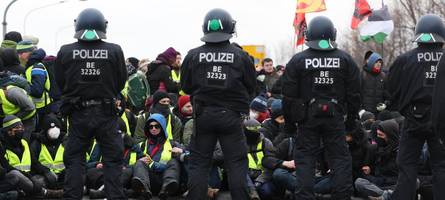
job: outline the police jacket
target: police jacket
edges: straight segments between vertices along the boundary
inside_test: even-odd
[[[343,114],[347,114],[351,117],[357,115],[360,105],[360,91],[359,70],[356,64],[350,55],[343,51],[338,49],[330,51],[319,51],[310,48],[293,56],[287,65],[286,70],[283,76],[282,90],[283,96],[288,97],[283,99],[283,105],[286,105],[286,98],[297,99],[302,99],[304,103],[308,103],[313,99],[323,99],[330,100],[334,99],[340,107],[343,107]]]
[[[361,73],[361,91],[360,89],[361,96],[362,108],[373,113],[377,113],[377,104],[381,103],[385,103],[386,100],[389,100],[389,95],[387,94],[387,90],[385,90],[385,83],[386,75],[382,72],[376,74],[372,72],[368,69],[365,64]]]
[[[389,94],[391,94],[390,103],[390,110],[394,110],[398,111],[409,120],[411,119],[413,114],[411,113],[409,108],[414,105],[422,105],[431,106],[432,102],[432,94],[434,87],[437,70],[437,65],[443,53],[442,44],[434,44],[428,45],[420,43],[418,47],[408,52],[398,56],[390,68],[390,71],[388,77],[388,86]],[[430,108],[424,108],[425,112],[429,115],[425,119],[429,118]]]
[[[249,104],[255,89],[256,80],[255,79],[255,68],[248,54],[243,51],[239,48],[227,42],[218,43],[208,43],[200,47],[190,50],[185,58],[181,68],[181,87],[185,93],[190,94],[195,101],[207,105],[223,107],[236,111],[245,113],[249,113]]]
[[[435,129],[437,133],[442,133],[442,140],[444,140],[445,138],[445,123],[441,123],[444,121],[445,117],[445,106],[443,102],[445,101],[445,92],[443,92],[445,88],[445,58],[442,58],[439,65],[437,74],[436,83],[433,99],[432,117],[433,121],[434,129]]]
[[[118,45],[99,40],[91,42],[80,41],[70,44],[62,46],[58,53],[54,66],[56,82],[62,91],[63,97],[67,99],[77,97],[81,97],[85,99],[109,99],[116,98],[124,86],[127,79],[127,70],[125,64],[125,59],[121,47]]]

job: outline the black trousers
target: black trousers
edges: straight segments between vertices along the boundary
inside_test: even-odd
[[[332,118],[310,118],[299,126],[296,143],[295,159],[296,171],[296,176],[297,182],[295,194],[296,200],[311,200],[315,199],[314,192],[314,174],[315,162],[318,157],[321,141],[323,144],[324,150],[332,175],[331,181],[333,186],[332,199],[341,200],[350,199],[353,191],[352,182],[352,161],[345,138],[345,133],[343,117],[339,115]]]
[[[229,189],[231,193],[232,199],[241,200],[249,199],[246,179],[248,170],[247,153],[245,138],[243,133],[241,117],[239,113],[224,108],[216,107],[205,107],[200,115],[195,118],[195,131],[191,141],[189,167],[189,178],[188,182],[189,192],[187,199],[192,200],[196,200],[207,199],[208,179],[211,166],[211,162],[217,139],[220,142],[224,156],[224,167],[228,174]]]
[[[123,161],[123,141],[120,134],[117,131],[117,126],[118,116],[112,114],[101,106],[95,106],[80,110],[75,110],[69,117],[69,127],[67,143],[65,147],[64,162],[66,169],[66,175],[64,183],[64,199],[82,199],[83,186],[84,186],[82,177],[84,177],[86,172],[85,165],[85,156],[93,137],[97,140],[99,146],[103,157],[104,182],[107,199],[126,199],[123,189],[121,181]]]
[[[99,169],[95,168],[92,168],[87,170],[87,174],[86,178],[87,182],[86,185],[88,189],[93,189],[97,190],[98,189],[103,185],[104,185],[104,173],[103,168]],[[130,181],[133,175],[133,169],[134,168],[130,167],[124,169],[121,177],[121,181],[124,188],[130,188]]]
[[[426,141],[430,155],[430,163],[433,175],[432,186],[434,199],[445,199],[445,192],[444,188],[445,182],[445,146],[439,142],[439,137],[435,134],[433,134],[431,128],[426,128],[420,131],[416,131],[411,128],[416,124],[415,122],[411,123],[412,119],[406,118],[404,126],[401,135],[398,155],[397,158],[397,164],[399,169],[399,173],[396,188],[391,198],[394,200],[412,200],[416,199],[416,180],[418,176],[418,165],[422,148]]]

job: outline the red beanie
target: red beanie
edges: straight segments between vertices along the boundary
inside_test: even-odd
[[[180,112],[182,113],[181,111],[184,105],[188,103],[189,101],[190,103],[190,96],[188,95],[183,95],[185,96],[181,96],[178,100],[178,107]]]

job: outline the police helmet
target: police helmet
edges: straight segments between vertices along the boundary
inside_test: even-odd
[[[317,16],[311,20],[306,31],[306,40],[305,44],[309,47],[313,49],[326,51],[335,49],[337,48],[337,44],[335,43],[336,37],[336,30],[332,22],[329,18],[322,16]]]
[[[80,40],[91,41],[95,40],[106,39],[106,30],[108,22],[104,17],[104,16],[99,10],[92,8],[88,8],[83,10],[74,21],[75,23],[75,33],[74,37]]]
[[[445,39],[445,28],[444,24],[442,20],[439,16],[432,14],[426,14],[421,17],[418,21],[416,25],[415,32],[415,37],[414,42],[421,43],[443,43],[445,42],[444,37]]]
[[[231,38],[233,33],[235,33],[235,27],[236,21],[232,19],[231,15],[225,10],[218,8],[216,8],[209,11],[205,16],[202,28],[204,35],[201,39],[204,42],[213,43],[217,43],[227,41]]]

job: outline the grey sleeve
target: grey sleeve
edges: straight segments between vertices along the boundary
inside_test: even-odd
[[[15,115],[18,117],[22,119],[23,118],[32,112],[36,109],[34,104],[30,98],[28,96],[22,89],[15,87],[7,90],[6,98],[12,103],[16,105],[20,108],[20,111]]]

